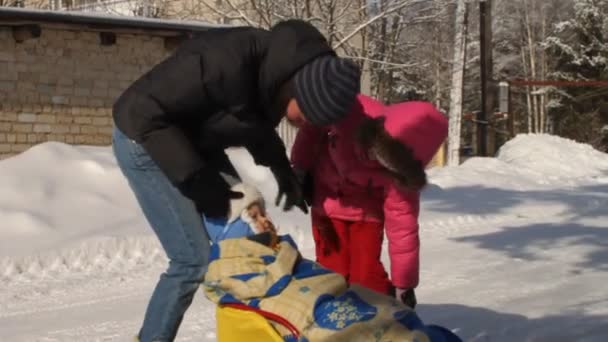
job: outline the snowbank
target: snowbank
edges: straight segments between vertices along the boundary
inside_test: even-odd
[[[590,145],[578,143],[572,140],[545,134],[521,134],[503,145],[496,158],[516,168],[522,168],[541,176],[544,175],[555,179],[570,178],[590,178],[608,175],[608,155],[592,148]]]
[[[532,134],[519,135],[502,146],[495,158],[483,157],[474,157],[467,160],[461,165],[457,167],[434,168],[429,171],[431,183],[440,187],[474,184],[490,184],[494,187],[505,188],[515,190],[524,190],[540,186],[560,184],[564,187],[578,184],[587,180],[608,179],[608,154],[597,151],[590,146],[552,135]]]
[[[0,162],[0,213],[3,219],[0,225],[0,257],[8,255],[17,256],[57,249],[78,243],[80,239],[98,235],[107,236],[141,234],[143,223],[140,210],[107,147],[72,146],[61,143],[50,142],[35,146],[24,153]]]
[[[117,258],[137,259],[141,255],[159,255],[159,246],[139,208],[126,180],[117,166],[110,147],[75,146],[54,142],[38,144],[23,153],[0,162],[0,271],[0,275],[8,276],[25,272],[37,272],[41,269],[52,269],[70,267],[90,267],[95,264],[103,265],[99,255],[113,255]],[[231,159],[244,180],[257,184],[270,202],[275,200],[276,184],[269,170],[255,165],[250,155],[244,150],[234,149],[229,152]],[[308,238],[306,216],[293,211],[286,215],[272,207],[271,212],[283,232],[292,234],[305,246],[311,246],[313,240]]]

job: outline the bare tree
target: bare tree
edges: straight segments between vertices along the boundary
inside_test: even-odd
[[[47,8],[48,6],[49,1],[47,0],[0,0],[0,7],[4,6],[5,7],[21,7],[42,8]]]
[[[545,80],[550,73],[549,66],[551,62],[542,44],[551,33],[551,27],[560,17],[569,15],[568,7],[572,6],[571,1],[557,0],[536,1],[532,0],[516,0],[508,2],[504,1],[496,2],[497,50],[498,73],[503,79],[516,78]],[[550,126],[547,116],[548,107],[550,103],[549,94],[550,87],[526,86],[521,90],[517,88],[513,89],[513,110],[521,109],[523,120],[519,123],[525,127],[527,132],[546,132]]]
[[[0,6],[9,7],[24,7],[24,1],[22,0],[0,0]]]
[[[418,64],[409,60],[407,50],[412,44],[402,38],[402,31],[409,25],[433,19],[433,15],[424,14],[415,15],[421,11],[411,11],[416,7],[426,8],[438,1],[418,0],[379,0],[372,2],[368,0],[197,0],[187,0],[178,8],[174,8],[173,16],[180,18],[204,18],[223,23],[243,24],[266,28],[270,28],[279,21],[291,18],[297,18],[311,22],[325,34],[330,44],[341,54],[349,57],[358,62],[367,73],[373,84],[369,91],[381,98],[391,98],[391,91],[395,86],[395,75],[405,69],[409,69]]]
[[[467,17],[465,0],[459,0],[457,4],[455,27],[456,27],[456,32],[454,40],[454,52],[452,68],[452,83],[450,99],[449,126],[448,159],[448,165],[455,166],[460,163],[460,148],[462,120],[462,102],[464,86],[464,78],[466,47],[466,29],[467,25],[466,20]]]
[[[390,57],[406,65],[406,67],[387,68],[392,74],[391,83],[388,89],[393,93],[384,97],[388,100],[397,101],[412,99],[421,99],[433,102],[439,107],[448,103],[451,74],[451,55],[453,47],[454,21],[454,7],[451,0],[433,0],[407,7],[404,11],[398,44]]]

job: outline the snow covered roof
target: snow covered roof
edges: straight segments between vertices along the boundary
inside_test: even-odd
[[[45,10],[26,8],[0,7],[0,27],[4,23],[19,24],[50,23],[68,25],[83,25],[95,30],[96,28],[103,29],[113,28],[132,29],[156,31],[173,31],[184,32],[203,31],[212,28],[230,27],[229,25],[213,24],[200,21],[159,19],[151,18],[114,15],[96,12],[58,11]]]

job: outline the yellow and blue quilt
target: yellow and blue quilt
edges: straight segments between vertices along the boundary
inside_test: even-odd
[[[245,238],[227,239],[212,246],[209,268],[203,284],[206,296],[216,304],[238,303],[276,314],[286,319],[300,331],[300,337],[296,338],[284,327],[278,324],[274,326],[285,341],[333,341],[362,341],[395,342],[399,341],[434,342],[456,342],[461,340],[443,327],[424,325],[415,312],[392,298],[355,285],[349,287],[342,276],[302,257],[290,236],[281,236],[278,247],[274,249]]]

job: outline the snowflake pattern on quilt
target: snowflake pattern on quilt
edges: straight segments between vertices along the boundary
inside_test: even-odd
[[[355,292],[349,291],[337,297],[327,294],[320,296],[315,306],[314,313],[315,321],[320,327],[333,330],[342,330],[355,323],[371,320],[377,315],[377,308],[365,302]]]

